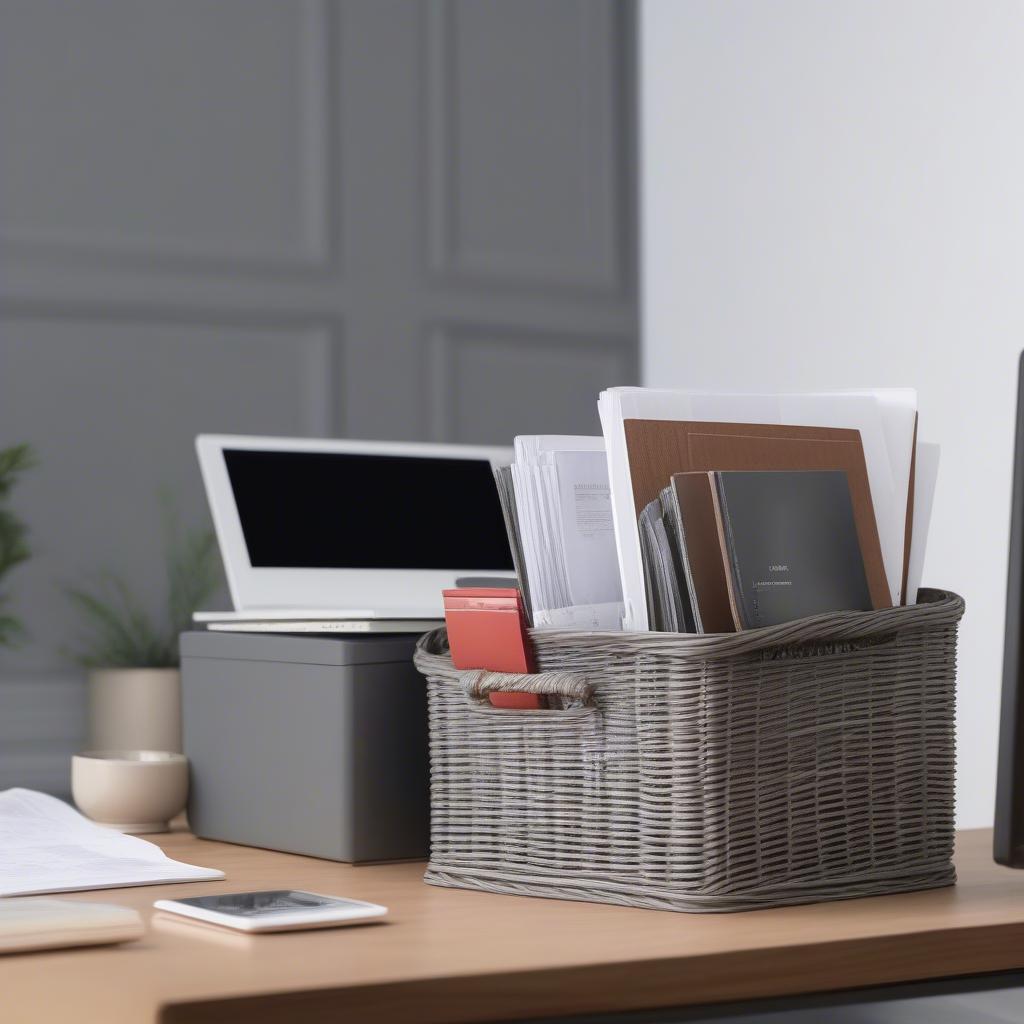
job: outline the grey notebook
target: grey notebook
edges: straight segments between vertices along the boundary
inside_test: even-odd
[[[529,582],[525,569],[516,503],[512,478],[511,466],[499,466],[493,470],[515,571],[523,599],[524,611],[528,622],[531,626],[531,603]]]
[[[734,619],[739,629],[778,624],[814,614],[846,610],[870,610],[872,605],[845,471],[715,472],[715,499]]]
[[[662,532],[665,536],[665,547],[671,560],[671,569],[679,601],[680,631],[690,633],[703,631],[697,626],[688,579],[686,557],[684,543],[685,537],[672,485],[662,489],[660,496]]]
[[[643,509],[638,520],[642,562],[644,572],[649,620],[652,630],[667,632],[694,632],[693,619],[684,582],[681,578],[679,553],[676,549],[674,531],[668,522],[660,499],[656,499]]]

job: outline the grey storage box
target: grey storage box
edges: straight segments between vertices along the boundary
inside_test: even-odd
[[[429,778],[425,688],[412,662],[415,636],[293,636],[196,631],[180,635],[184,751],[190,761],[191,779],[188,813],[191,830],[203,837],[350,862],[426,858],[429,844]]]

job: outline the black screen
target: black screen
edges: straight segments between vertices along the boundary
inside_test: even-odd
[[[227,450],[223,451],[252,567],[256,568],[403,569],[512,569],[511,555],[491,466],[487,460],[332,453]]]
[[[1003,669],[993,847],[995,861],[1009,867],[1024,868],[1024,352],[1018,363],[1018,386],[1008,571],[1003,660]]]

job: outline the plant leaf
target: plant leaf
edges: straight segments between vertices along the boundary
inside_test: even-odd
[[[190,627],[193,613],[216,592],[222,581],[219,553],[213,531],[208,529],[180,530],[173,500],[164,492],[161,496],[167,582],[166,620],[157,625],[141,606],[123,579],[112,573],[102,573],[95,589],[68,588],[66,594],[82,614],[89,630],[86,644],[74,658],[82,666],[174,667],[179,664],[178,634]]]
[[[30,557],[27,526],[7,508],[0,506],[0,579]],[[29,445],[21,444],[0,450],[0,503],[8,497],[16,480],[28,469],[35,464],[35,457]],[[23,638],[24,630],[19,620],[11,614],[4,614],[0,619],[0,646],[9,646]],[[0,594],[0,605],[8,603],[4,596]]]
[[[66,590],[67,596],[84,617],[89,633],[89,640],[84,650],[74,659],[85,667],[163,667],[176,665],[176,659],[166,647],[148,615],[143,611],[122,579],[108,572],[101,574],[95,593],[75,587]]]

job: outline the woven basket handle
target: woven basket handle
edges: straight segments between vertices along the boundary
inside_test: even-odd
[[[592,685],[580,674],[569,672],[554,672],[531,674],[498,673],[480,670],[462,672],[462,682],[469,700],[475,704],[484,703],[491,692],[513,692],[539,694],[560,697],[567,702],[584,706],[594,706]]]

